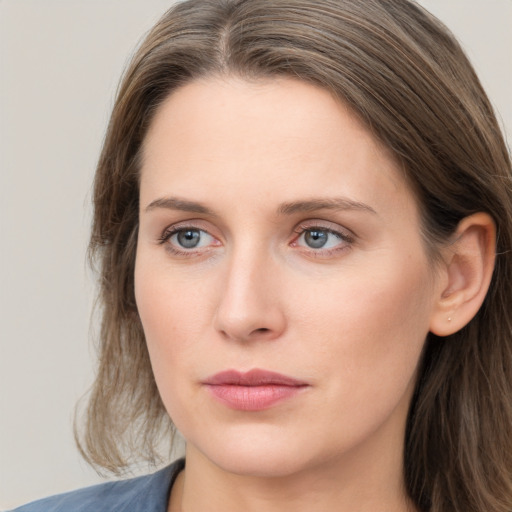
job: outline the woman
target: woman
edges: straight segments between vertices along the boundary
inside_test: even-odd
[[[119,91],[96,174],[91,254],[99,266],[103,315],[100,366],[88,408],[85,430],[77,430],[83,454],[94,466],[118,473],[136,460],[157,458],[156,446],[177,428],[187,441],[185,459],[149,477],[104,485],[39,502],[19,510],[155,510],[184,511],[277,510],[510,511],[512,507],[512,353],[510,320],[512,211],[510,159],[491,107],[467,59],[446,29],[417,5],[403,0],[188,0],[171,9],[148,35],[127,71]]]

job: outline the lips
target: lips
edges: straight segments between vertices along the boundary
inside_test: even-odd
[[[259,369],[254,369],[248,372],[239,372],[235,370],[223,371],[208,378],[203,383],[214,399],[232,409],[243,411],[259,411],[264,410],[293,397],[308,387],[308,383],[277,373]]]

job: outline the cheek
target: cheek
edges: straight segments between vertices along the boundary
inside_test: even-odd
[[[180,404],[192,404],[195,408],[194,390],[188,386],[183,386],[185,382],[193,381],[195,363],[201,359],[201,349],[196,341],[202,328],[201,321],[205,313],[201,313],[200,288],[192,285],[182,286],[179,279],[174,278],[171,272],[163,272],[159,266],[149,264],[141,254],[137,261],[135,272],[135,293],[137,305],[145,336],[154,377],[163,402],[169,415],[175,424],[186,427],[189,416],[186,409]]]
[[[329,283],[323,291],[312,295],[295,293],[296,300],[301,303],[303,309],[299,330],[317,340],[311,355],[311,370],[315,364],[315,353],[322,358],[338,389],[344,389],[356,400],[372,400],[376,403],[393,399],[405,390],[414,376],[428,330],[431,305],[431,283],[429,273],[421,261],[415,265],[389,264],[367,268],[365,275],[352,269],[339,279]]]
[[[191,280],[189,275],[186,279],[166,263],[161,261],[161,257],[155,257],[142,251],[137,254],[135,270],[135,295],[138,309],[146,335],[149,344],[168,342],[186,331],[192,333],[199,328],[201,320],[204,316],[202,309],[204,309],[204,284],[199,277]]]
[[[155,264],[144,254],[138,254],[135,270],[135,295],[138,310],[143,327],[153,370],[159,387],[162,379],[167,380],[172,378],[177,372],[168,370],[170,364],[179,369],[184,367],[188,361],[194,360],[193,353],[197,348],[193,342],[201,328],[201,320],[205,315],[201,313],[200,288],[200,283],[189,283],[185,286],[179,279],[174,278],[172,272],[161,270],[161,265]],[[182,354],[191,352],[190,357],[185,358]],[[182,365],[172,364],[181,360]]]

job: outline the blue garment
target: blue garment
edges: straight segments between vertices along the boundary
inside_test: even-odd
[[[10,512],[166,512],[171,488],[179,472],[183,469],[185,464],[184,460],[180,459],[169,466],[153,474],[126,480],[105,483],[54,496],[33,502],[15,509]]]

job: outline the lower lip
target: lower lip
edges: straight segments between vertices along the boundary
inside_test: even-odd
[[[259,411],[267,409],[277,404],[293,397],[305,388],[305,386],[292,386],[267,384],[259,386],[251,386],[229,385],[207,385],[209,392],[220,402],[235,410],[248,411]]]

